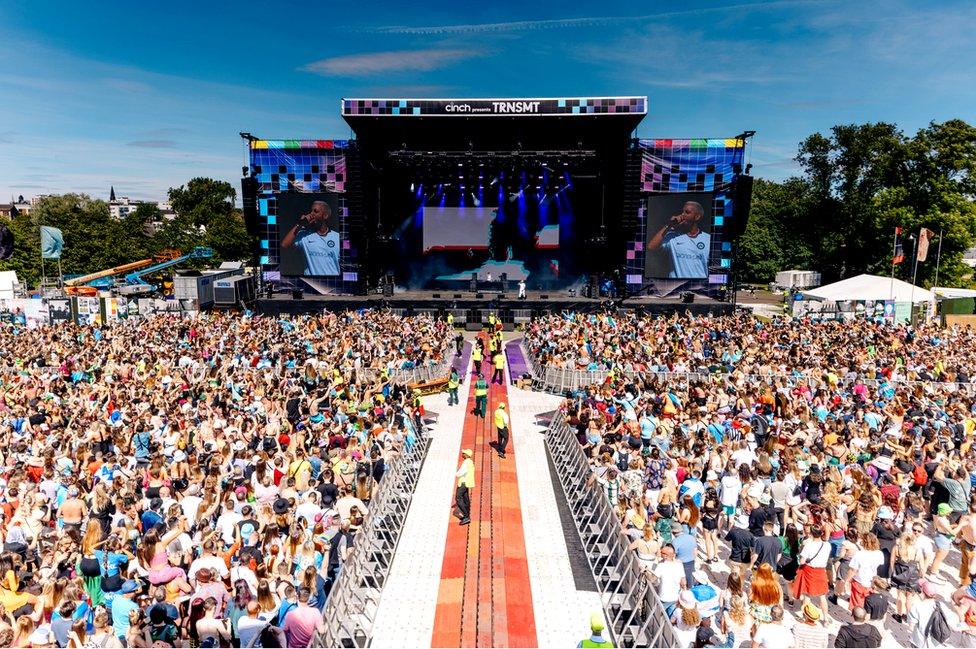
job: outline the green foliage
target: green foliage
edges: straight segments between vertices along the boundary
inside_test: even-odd
[[[178,217],[164,220],[155,204],[142,204],[120,221],[111,218],[107,203],[81,194],[66,194],[44,198],[29,214],[13,217],[8,225],[15,238],[15,252],[11,259],[0,262],[0,270],[15,270],[23,284],[36,285],[41,276],[41,262],[39,250],[39,225],[46,225],[60,228],[64,235],[64,248],[61,262],[64,274],[85,274],[153,256],[167,249],[177,249],[185,253],[197,246],[209,246],[215,250],[215,258],[198,262],[203,267],[225,260],[247,260],[250,256],[251,240],[247,234],[240,211],[233,207],[235,192],[230,183],[196,177],[184,186],[170,190],[169,198]],[[46,271],[49,276],[57,276],[57,261],[46,260]],[[160,224],[154,235],[147,234],[151,223]]]
[[[921,227],[943,232],[939,284],[966,284],[972,272],[962,261],[962,253],[976,238],[976,128],[959,119],[942,123],[933,123],[909,138],[891,123],[835,126],[829,134],[814,134],[800,143],[797,158],[804,175],[779,183],[758,180],[755,187],[751,220],[740,243],[738,258],[744,281],[769,281],[775,271],[796,268],[819,270],[826,282],[866,272],[885,275],[891,272],[892,239],[895,227],[903,227],[903,237],[917,236]],[[918,283],[931,285],[935,278],[937,239],[930,246],[929,260],[918,265]],[[912,244],[905,240],[906,262],[895,268],[897,276],[910,280]]]

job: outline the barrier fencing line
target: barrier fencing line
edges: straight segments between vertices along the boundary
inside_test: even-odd
[[[814,388],[828,385],[828,381],[818,376],[781,374],[738,374],[726,372],[669,372],[616,370],[615,374],[631,379],[643,379],[652,378],[664,381],[696,381],[710,383],[735,384],[739,381],[772,383],[781,382],[791,385],[805,383]],[[542,363],[523,347],[523,352],[529,363],[533,373],[533,384],[544,391],[562,395],[568,390],[573,391],[605,382],[611,372],[607,370],[581,370],[555,367]],[[939,386],[951,392],[961,391],[971,395],[976,393],[976,383],[945,382],[918,380],[887,380],[839,377],[838,383],[847,387],[860,382],[871,389],[885,384],[910,387],[919,386]]]
[[[631,540],[623,531],[622,524],[600,487],[590,480],[592,471],[576,437],[562,418],[557,418],[546,433],[546,443],[591,570],[599,589],[609,631],[619,647],[677,647],[680,643],[665,610],[630,546]]]
[[[372,639],[372,629],[386,580],[389,574],[414,493],[430,444],[430,439],[419,429],[415,445],[395,458],[380,481],[376,494],[369,503],[369,514],[354,539],[351,553],[342,564],[336,582],[330,592],[324,612],[325,629],[314,634],[308,647],[369,647]]]

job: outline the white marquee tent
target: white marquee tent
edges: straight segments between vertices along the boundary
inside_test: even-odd
[[[936,301],[936,295],[930,291],[918,286],[913,287],[910,283],[897,279],[892,282],[892,278],[866,274],[862,274],[814,289],[802,292],[804,299],[837,302],[881,301],[890,300],[897,302],[931,303]]]

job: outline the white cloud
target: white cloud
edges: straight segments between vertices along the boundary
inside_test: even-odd
[[[437,49],[391,51],[337,56],[315,61],[300,67],[301,71],[309,72],[325,76],[367,76],[400,71],[429,71],[445,67],[460,61],[482,55],[481,51],[468,49]]]
[[[632,24],[638,22],[722,12],[768,10],[799,5],[820,4],[831,0],[777,0],[770,2],[761,2],[741,3],[632,16],[601,16],[536,20],[507,21],[502,22],[420,26],[406,26],[400,25],[380,27],[375,30],[380,33],[414,35],[429,35],[491,33],[553,29],[594,27]]]

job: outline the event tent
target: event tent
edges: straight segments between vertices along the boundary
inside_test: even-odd
[[[866,274],[862,274],[814,289],[801,292],[805,299],[836,302],[853,301],[879,301],[892,300],[899,302],[929,303],[936,301],[936,296],[930,291],[898,279]]]

